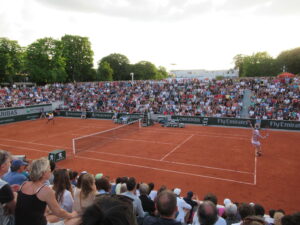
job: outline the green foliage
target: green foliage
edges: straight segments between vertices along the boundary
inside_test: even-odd
[[[158,80],[165,79],[169,76],[167,71],[165,70],[167,69],[162,66],[159,66],[158,69],[157,74],[155,78],[156,79]]]
[[[157,70],[154,64],[151,63],[147,61],[142,61],[137,63],[133,65],[132,65],[131,69],[134,74],[134,79],[137,80],[144,80],[155,79],[155,78],[157,74]]]
[[[113,69],[111,68],[109,63],[105,61],[103,61],[99,66],[97,71],[97,75],[96,80],[101,81],[113,81]]]
[[[65,61],[62,55],[62,45],[61,41],[50,38],[42,38],[44,39],[39,39],[33,43],[29,45],[26,51],[25,61],[26,69],[32,81],[40,84],[47,83],[61,82],[65,82],[67,78],[67,74],[65,70]]]
[[[10,40],[6,38],[0,38],[0,81],[9,82],[13,83],[13,77],[20,73],[22,69],[22,58],[23,50],[20,46],[17,41]]]
[[[215,79],[218,80],[223,80],[225,77],[221,75],[218,75],[218,77],[217,75]]]
[[[268,76],[274,76],[278,74],[279,70],[278,64],[277,64],[276,60],[271,57],[267,52],[259,52],[250,56],[240,55],[240,54],[234,57],[235,65],[235,69],[239,68],[239,76],[242,77],[249,77]]]
[[[300,47],[290,50],[284,51],[282,53],[281,52],[277,58],[278,66],[283,70],[284,68],[286,72],[289,72],[295,74],[300,74]]]
[[[93,56],[94,54],[91,48],[91,44],[88,38],[79,36],[71,35],[66,35],[61,38],[62,46],[62,55],[65,59],[66,66],[65,69],[68,75],[67,80],[70,81],[90,81],[95,79],[95,71],[93,71]]]
[[[113,80],[129,80],[130,78],[130,70],[129,59],[124,55],[116,53],[114,53],[104,57],[99,61],[98,66],[99,67],[103,62],[107,62],[110,66],[113,71],[112,78],[113,76]]]

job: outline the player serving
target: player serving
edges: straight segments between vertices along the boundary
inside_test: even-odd
[[[259,131],[260,127],[258,123],[255,124],[253,128],[252,122],[248,121],[252,129],[252,137],[251,142],[254,147],[255,147],[256,155],[257,157],[262,156],[262,152],[261,147],[260,138],[264,139],[268,137],[268,133],[266,136],[262,136]]]

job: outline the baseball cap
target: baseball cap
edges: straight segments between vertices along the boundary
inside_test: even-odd
[[[232,203],[230,199],[226,198],[224,200],[224,204],[225,206],[231,203]]]
[[[13,160],[11,166],[15,167],[26,166],[29,164],[21,160]]]
[[[181,191],[181,189],[177,188],[175,188],[173,192],[177,195],[180,195]]]
[[[101,173],[99,173],[95,175],[95,179],[99,179],[102,178],[103,174]]]

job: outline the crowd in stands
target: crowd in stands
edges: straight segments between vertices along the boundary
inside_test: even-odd
[[[55,163],[51,163],[45,158],[35,159],[31,163],[20,159],[13,159],[9,152],[0,150],[0,224],[7,225],[81,225],[184,225],[188,224],[197,225],[298,225],[300,221],[300,211],[287,216],[283,209],[269,210],[268,215],[262,205],[251,203],[237,203],[225,198],[221,205],[214,194],[208,193],[201,199],[192,191],[187,192],[186,196],[182,197],[181,189],[163,186],[156,190],[153,183],[140,183],[133,177],[118,177],[115,182],[110,182],[108,177],[102,174],[93,175],[85,171],[80,173],[66,169],[55,168]]]
[[[241,112],[243,108],[243,100],[244,92],[247,88],[252,91],[251,104],[249,111],[250,118],[263,119],[275,119],[300,120],[300,90],[299,85],[300,81],[298,77],[283,79],[279,79],[274,78],[257,78],[210,80],[188,79],[173,79],[158,81],[137,81],[133,82],[127,81],[112,82],[76,83],[45,85],[47,86],[24,88],[20,87],[10,88],[0,88],[0,108],[5,107],[12,107],[46,103],[57,101],[64,101],[60,109],[75,111],[110,112],[133,113],[142,113],[146,111],[157,114],[191,116],[233,117],[237,118],[241,117]]]
[[[251,105],[249,109],[249,113],[251,118],[264,119],[287,120],[299,120],[300,116],[300,78],[273,79],[275,78],[266,78],[264,79],[256,80],[256,82],[252,84],[253,95],[251,98]]]

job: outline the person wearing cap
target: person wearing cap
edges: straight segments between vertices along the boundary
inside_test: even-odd
[[[11,170],[11,171],[4,175],[3,179],[11,185],[20,185],[24,182],[28,180],[28,179],[23,173],[25,169],[25,167],[29,164],[21,160],[13,160],[10,168]]]
[[[177,198],[177,202],[178,214],[176,218],[176,221],[178,221],[182,223],[182,224],[186,224],[185,217],[188,212],[192,209],[192,206],[187,203],[180,197],[181,189],[177,188],[175,188],[174,191],[173,191]]]

